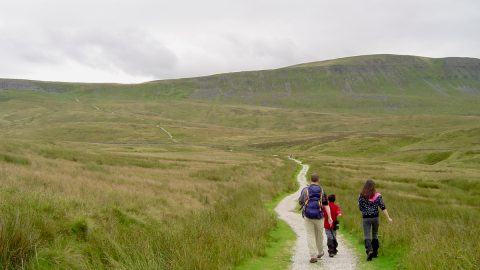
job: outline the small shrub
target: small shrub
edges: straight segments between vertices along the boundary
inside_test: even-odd
[[[77,219],[72,225],[71,229],[72,231],[76,236],[79,240],[86,240],[88,232],[88,226],[87,222],[85,218],[79,218],[81,219]]]
[[[434,189],[438,189],[441,187],[438,184],[430,182],[425,182],[424,181],[417,183],[417,186],[423,188]]]
[[[467,151],[463,154],[468,155],[476,155],[480,154],[480,150],[470,150],[468,151]]]
[[[240,165],[238,166],[228,167],[224,167],[213,169],[207,169],[199,170],[189,175],[192,177],[204,179],[212,181],[230,181],[241,175],[245,174],[247,170],[246,171],[245,165]]]
[[[432,165],[433,165],[449,158],[452,154],[452,152],[439,152],[435,153],[431,153],[427,155],[422,159],[421,163]]]
[[[113,212],[114,215],[117,219],[120,224],[125,225],[131,225],[133,224],[140,225],[143,223],[132,217],[126,213],[119,209],[114,209]]]
[[[89,171],[100,172],[107,172],[108,170],[104,167],[103,166],[93,162],[89,162],[82,166],[82,168]]]
[[[441,182],[449,186],[453,187],[458,188],[465,191],[479,191],[480,189],[480,182],[475,180],[457,179],[444,179],[446,180],[442,180]]]
[[[30,165],[30,160],[26,158],[18,156],[3,154],[4,155],[0,155],[0,159],[3,159],[5,162],[10,163],[21,165]]]

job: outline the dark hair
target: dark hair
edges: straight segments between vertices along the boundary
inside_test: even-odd
[[[319,181],[319,177],[318,174],[315,173],[311,175],[311,182],[315,182],[315,183]]]
[[[331,202],[335,202],[336,198],[335,194],[331,194],[329,195],[328,196],[328,201]]]
[[[365,182],[365,183],[361,193],[361,196],[365,198],[365,199],[369,199],[373,197],[376,191],[375,188],[375,183],[373,180],[369,179]]]

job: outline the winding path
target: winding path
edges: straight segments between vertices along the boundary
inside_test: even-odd
[[[325,255],[316,263],[309,263],[309,254],[308,250],[305,230],[301,214],[295,211],[298,207],[297,200],[303,187],[307,186],[306,175],[309,169],[309,166],[296,159],[291,159],[301,165],[303,166],[300,172],[296,177],[300,187],[296,192],[286,197],[279,203],[275,209],[276,212],[279,216],[279,218],[287,222],[297,235],[297,239],[294,248],[294,253],[292,257],[292,265],[291,269],[295,270],[320,269],[340,269],[345,270],[352,269],[356,269],[357,259],[355,253],[347,242],[343,239],[341,235],[337,235],[337,239],[339,246],[337,255],[333,258],[329,258],[326,246],[326,237],[324,234],[324,251]]]

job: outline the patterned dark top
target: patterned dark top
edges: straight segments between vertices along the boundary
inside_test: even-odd
[[[359,210],[361,211],[364,218],[370,218],[377,217],[379,216],[379,212],[378,208],[382,209],[382,210],[386,209],[383,199],[380,193],[376,193],[373,197],[369,199],[365,199],[364,197],[360,195],[358,199]]]

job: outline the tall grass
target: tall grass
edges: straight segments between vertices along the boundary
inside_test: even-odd
[[[24,157],[19,156],[15,155],[7,154],[0,154],[0,160],[2,160],[8,163],[10,163],[20,165],[30,165],[30,160]]]
[[[236,264],[249,257],[263,255],[267,242],[267,234],[276,224],[276,217],[264,207],[265,199],[271,198],[271,194],[278,194],[291,187],[295,166],[287,163],[276,171],[271,177],[272,181],[265,186],[254,184],[247,185],[240,188],[224,190],[229,196],[215,203],[213,207],[200,212],[187,212],[185,217],[156,224],[152,224],[146,227],[135,225],[123,228],[119,227],[112,233],[95,233],[92,237],[98,250],[94,250],[91,254],[99,254],[103,261],[97,261],[93,264],[124,269],[229,269]],[[133,231],[136,237],[130,237]]]
[[[3,212],[0,221],[0,264],[3,269],[8,269],[23,268],[27,265],[30,258],[34,257],[37,249],[40,243],[40,236],[31,221],[28,214],[17,211],[17,212],[11,212],[7,213]]]
[[[204,155],[205,163],[200,159],[171,158],[165,162],[178,164],[162,168],[151,168],[122,166],[114,162],[126,154],[83,153],[80,149],[77,160],[39,155],[35,146],[29,150],[29,157],[35,161],[30,165],[39,170],[33,173],[30,168],[7,162],[1,163],[0,212],[1,219],[0,248],[0,262],[3,268],[14,269],[228,269],[249,257],[262,255],[268,242],[268,234],[276,225],[275,216],[264,208],[264,202],[292,187],[295,163],[276,158],[259,156],[247,162],[238,162],[246,156],[226,152],[222,161],[214,162]],[[109,159],[113,156],[111,165],[95,165],[104,168],[99,170],[85,169],[85,163],[93,159]],[[153,180],[159,169],[164,175],[158,180]],[[171,200],[159,200],[157,196],[169,196]],[[184,170],[176,170],[179,164],[183,164]],[[56,152],[63,153],[59,145]],[[120,181],[119,176],[130,179]],[[213,181],[209,177],[226,181]],[[172,185],[171,189],[164,190],[167,185]],[[143,182],[134,178],[143,177]],[[107,193],[107,189],[116,189]]]

